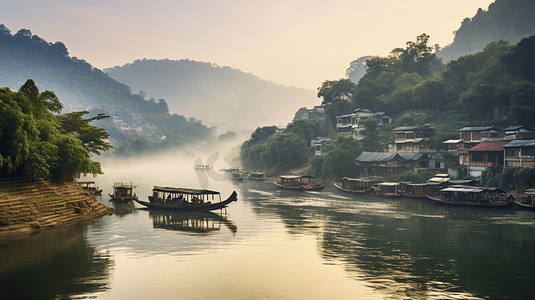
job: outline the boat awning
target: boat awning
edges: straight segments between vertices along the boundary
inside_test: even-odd
[[[446,188],[439,191],[444,192],[473,192],[474,190],[475,189],[463,188],[459,188],[449,187],[451,188]],[[482,191],[481,189],[480,191]]]
[[[346,177],[342,178],[343,181],[347,181],[364,182],[370,182],[372,181],[368,179],[358,178],[353,178]]]
[[[393,183],[387,182],[382,182],[384,183],[380,183],[377,185],[388,186],[395,186],[401,184],[397,182]]]
[[[428,180],[431,182],[436,182],[441,183],[449,181],[452,178],[438,177],[434,177]]]
[[[132,182],[114,182],[113,188],[122,188],[129,189],[137,187],[137,185],[133,185]]]
[[[282,179],[300,179],[301,177],[302,176],[290,175],[284,175],[279,177]]]
[[[213,194],[220,194],[220,192],[216,191],[209,190],[203,189],[196,189],[182,188],[168,187],[154,186],[153,191],[154,192],[165,192],[169,193],[188,194],[194,195]]]

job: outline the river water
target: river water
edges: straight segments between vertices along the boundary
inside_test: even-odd
[[[191,164],[171,164],[165,161],[139,164],[134,167],[106,166],[104,175],[94,179],[103,190],[103,196],[96,198],[107,206],[114,206],[107,195],[115,181],[133,181],[140,199],[146,200],[154,185],[212,189],[220,191],[223,199],[237,190],[239,199],[221,213],[191,214],[149,211],[133,205],[117,205],[114,215],[104,217],[91,224],[45,231],[24,239],[0,243],[0,299],[7,299],[533,299],[535,295],[535,214],[513,209],[504,211],[445,207],[423,200],[405,198],[392,199],[346,194],[330,186],[320,192],[297,192],[278,189],[271,181],[232,181],[219,171],[194,171]]]

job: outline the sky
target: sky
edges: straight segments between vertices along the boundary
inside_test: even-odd
[[[278,84],[315,90],[326,80],[337,80],[345,77],[345,72],[351,62],[362,56],[371,55],[386,56],[393,48],[404,47],[407,41],[415,41],[417,36],[423,33],[430,35],[430,45],[438,44],[444,46],[453,42],[453,31],[459,28],[463,19],[473,17],[479,8],[486,10],[494,0],[324,0],[248,0],[154,0],[150,1],[132,0],[0,0],[0,24],[4,24],[13,34],[24,28],[51,43],[58,41],[65,43],[71,56],[86,60],[95,67],[101,69],[130,63],[137,59],[187,59],[212,63],[241,70]]]

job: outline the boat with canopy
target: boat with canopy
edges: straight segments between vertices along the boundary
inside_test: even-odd
[[[114,182],[113,189],[113,194],[108,194],[110,197],[110,201],[112,201],[120,203],[126,203],[131,201],[132,200],[137,199],[137,195],[132,190],[138,186],[132,184],[132,182]]]
[[[514,197],[510,196],[507,196],[506,192],[498,188],[492,187],[455,186],[454,185],[440,190],[441,195],[437,196],[426,195],[426,197],[436,203],[454,206],[478,207],[485,208],[509,208],[514,206]]]
[[[183,211],[209,211],[226,208],[231,203],[237,200],[237,194],[235,191],[225,200],[221,202],[221,197],[220,192],[204,189],[177,188],[173,187],[154,186],[152,195],[148,196],[149,202],[136,199],[134,200],[138,203],[149,208],[156,209]],[[213,201],[218,200],[217,203]]]

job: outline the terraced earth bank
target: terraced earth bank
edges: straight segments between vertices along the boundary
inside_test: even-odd
[[[113,209],[99,203],[89,191],[83,189],[75,182],[60,184],[48,181],[28,182],[21,179],[0,179],[0,239],[14,237],[49,228],[72,225],[81,222],[90,222],[94,220],[113,213]]]

